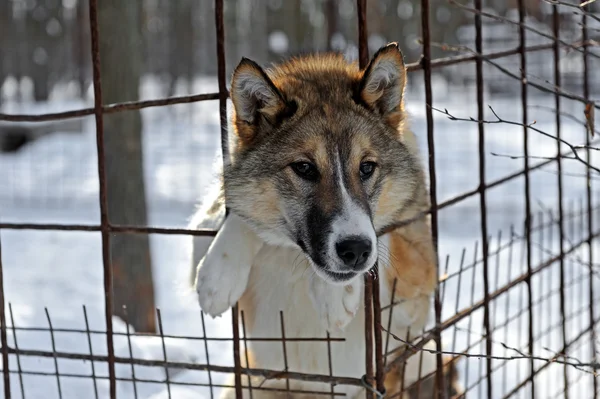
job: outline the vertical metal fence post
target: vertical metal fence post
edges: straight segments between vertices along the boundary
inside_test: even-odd
[[[436,266],[436,271],[438,267],[438,221],[437,198],[437,182],[435,160],[435,145],[434,136],[433,107],[431,72],[431,49],[430,26],[430,4],[429,0],[421,0],[421,25],[423,38],[422,39],[422,54],[421,63],[423,70],[426,107],[427,135],[429,162],[428,161],[429,169],[431,217],[431,231],[434,247]],[[435,291],[434,301],[435,321],[434,337],[436,345],[436,376],[437,398],[445,398],[445,382],[443,376],[443,366],[440,325],[441,325],[441,303],[439,295],[439,285]]]
[[[91,37],[91,48],[94,96],[94,111],[96,127],[96,137],[99,184],[99,201],[101,221],[102,253],[103,257],[106,336],[107,347],[109,379],[110,385],[109,390],[111,399],[116,399],[115,355],[114,351],[112,318],[113,306],[113,287],[110,248],[109,225],[105,160],[101,80],[99,40],[98,13],[97,0],[90,0],[89,7],[89,14]]]
[[[224,165],[229,156],[228,139],[227,102],[226,74],[225,51],[224,16],[224,7],[223,0],[215,0],[215,20],[216,30],[218,74],[219,100],[220,125],[221,129],[221,144],[223,163]],[[233,346],[235,385],[236,399],[242,399],[241,367],[239,327],[239,312],[238,305],[236,304],[231,308],[232,318]],[[226,207],[226,215],[229,211]]]
[[[560,277],[560,289],[559,293],[561,322],[561,331],[563,346],[562,352],[566,356],[567,348],[566,315],[565,282],[565,254],[564,243],[565,237],[564,220],[563,197],[563,184],[562,161],[561,156],[557,156],[558,210],[559,244],[560,261],[559,259]],[[560,27],[558,7],[555,3],[552,7],[553,12],[552,27],[555,38],[553,46],[554,82],[555,87],[561,87],[560,64],[560,49],[559,47]],[[555,92],[555,115],[557,154],[561,154],[561,116],[560,95]],[[567,366],[563,364],[563,378],[565,399],[569,399],[569,386]]]
[[[2,254],[1,239],[0,242],[0,342],[2,349],[3,382],[4,384],[4,395],[6,399],[10,399],[11,397],[10,377],[9,362],[6,316],[5,307],[4,277],[3,272]]]
[[[372,303],[373,309],[374,336],[375,346],[375,378],[376,388],[379,393],[385,392],[384,377],[384,360],[382,334],[381,314],[380,293],[380,278],[375,278],[372,285],[373,299]],[[376,274],[379,267],[378,261],[375,265]]]
[[[479,12],[475,13],[476,44],[476,52],[478,56],[476,59],[476,83],[477,91],[478,127],[479,179],[481,231],[483,272],[484,298],[484,315],[483,320],[486,337],[485,345],[486,349],[486,362],[487,394],[488,398],[492,398],[492,330],[490,325],[489,272],[489,260],[488,255],[489,251],[487,219],[487,211],[485,179],[486,173],[484,123],[484,111],[483,104],[484,98],[483,75],[483,58],[480,56],[483,52],[482,33],[482,18],[481,14],[482,6],[482,0],[475,0],[475,8]]]
[[[532,261],[531,218],[530,179],[528,125],[527,99],[528,91],[527,83],[525,20],[526,12],[524,0],[518,0],[519,14],[519,40],[520,56],[521,78],[521,93],[522,111],[524,163],[525,213],[526,258],[527,270],[527,277],[525,281],[527,287],[528,299],[528,348],[529,354],[533,356],[534,350],[534,337],[533,330],[534,326],[533,313],[533,305],[531,277],[532,277]],[[530,361],[530,374],[528,379],[531,387],[531,398],[536,399],[534,374],[535,366],[532,358]]]
[[[372,305],[374,292],[373,287],[374,283],[378,285],[378,281],[374,282],[370,273],[364,274],[364,307],[365,315],[364,319],[365,335],[365,351],[366,381],[371,387],[373,380],[373,309]],[[369,63],[367,27],[366,20],[366,0],[357,0],[358,32],[359,66],[363,70]],[[365,389],[366,399],[373,399],[373,393]]]
[[[589,269],[589,285],[588,289],[589,295],[589,324],[592,358],[593,363],[597,363],[597,352],[595,349],[597,338],[595,329],[596,319],[595,321],[594,288],[595,273],[593,269],[594,260],[593,239],[593,220],[592,186],[591,167],[586,167],[586,194],[587,216],[588,237],[587,241]],[[586,100],[590,98],[589,81],[589,71],[588,46],[583,47],[583,95]],[[583,8],[581,20],[583,42],[587,44],[589,37],[589,32],[587,26],[587,16],[588,6]],[[588,128],[584,129],[586,148],[586,162],[591,162],[590,139],[592,132],[588,132]],[[598,391],[598,377],[592,373],[593,399],[597,399]],[[589,111],[594,112],[593,104]],[[591,129],[595,128],[592,124]]]

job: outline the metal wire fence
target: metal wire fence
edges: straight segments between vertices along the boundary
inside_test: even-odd
[[[0,242],[0,330],[4,398],[28,397],[25,376],[38,375],[56,379],[57,396],[63,398],[62,380],[79,379],[91,382],[88,397],[101,397],[101,384],[108,384],[107,396],[116,399],[118,383],[130,383],[136,398],[141,384],[165,384],[170,398],[175,386],[203,386],[212,398],[214,388],[224,387],[212,381],[216,373],[234,374],[236,397],[241,398],[253,392],[280,392],[276,389],[250,385],[250,376],[289,381],[311,381],[322,383],[322,389],[308,392],[288,391],[312,396],[340,396],[334,386],[351,385],[366,387],[367,398],[383,397],[385,375],[415,356],[429,352],[436,355],[437,370],[421,376],[415,386],[401,388],[403,392],[387,392],[385,397],[426,397],[420,383],[434,377],[438,387],[445,385],[443,355],[449,355],[463,373],[465,398],[555,397],[596,398],[598,394],[597,370],[598,282],[597,252],[600,241],[597,226],[600,205],[594,198],[593,184],[600,170],[594,163],[594,110],[600,106],[591,99],[589,59],[600,57],[590,49],[598,44],[591,38],[587,20],[598,18],[577,4],[550,1],[553,11],[553,34],[537,31],[526,24],[525,1],[518,0],[518,21],[489,14],[482,9],[482,0],[475,0],[473,6],[449,0],[450,4],[473,14],[475,30],[475,49],[453,49],[467,54],[432,60],[431,47],[441,44],[431,42],[429,27],[433,1],[421,0],[422,56],[420,62],[408,65],[408,72],[421,71],[423,76],[431,207],[430,211],[433,241],[439,242],[440,211],[471,200],[479,200],[481,236],[472,251],[473,259],[468,261],[464,249],[460,261],[439,261],[439,285],[434,297],[435,323],[415,339],[392,336],[383,312],[391,313],[396,302],[380,304],[379,281],[371,275],[365,275],[365,341],[367,360],[365,377],[349,376],[313,375],[286,370],[249,369],[245,344],[255,339],[280,348],[287,366],[286,342],[311,342],[325,345],[329,353],[344,341],[341,337],[286,337],[284,314],[280,313],[281,337],[246,338],[244,314],[232,308],[232,337],[210,337],[205,330],[199,337],[165,334],[161,314],[157,312],[163,359],[145,359],[134,356],[130,339],[144,334],[117,331],[113,323],[113,280],[108,242],[112,233],[212,236],[216,231],[111,224],[108,215],[103,119],[106,114],[153,107],[219,99],[223,158],[227,158],[227,84],[225,72],[225,28],[222,0],[215,0],[218,93],[114,104],[103,104],[98,41],[97,0],[89,0],[94,90],[94,108],[35,115],[0,114],[0,121],[38,122],[94,115],[98,161],[100,224],[0,223],[0,229],[99,232],[102,238],[105,320],[105,329],[92,329],[85,306],[82,311],[83,328],[54,328],[50,312],[46,308],[47,327],[19,327],[5,298]],[[434,116],[438,112],[454,121],[477,124],[478,156],[477,187],[442,201],[438,198]],[[431,70],[461,64],[475,64],[477,116],[459,117],[434,107],[435,88]],[[486,127],[493,123],[522,127],[524,155],[513,157],[523,165],[520,170],[491,180],[486,174]],[[490,66],[520,83],[522,120],[511,122],[492,109],[493,119],[486,119],[484,66]],[[491,190],[522,179],[525,223],[494,235],[487,223]],[[512,49],[487,54],[483,47],[482,27],[484,18],[500,20],[518,28],[519,45]],[[531,175],[549,166],[556,166],[557,209],[534,212]],[[528,117],[528,92],[532,87],[554,98],[554,134],[536,127]],[[566,48],[582,59],[582,95],[561,88],[560,52]],[[564,203],[565,162],[579,162],[584,169],[584,195],[578,203]],[[165,341],[191,341],[206,348],[205,361],[169,361]],[[537,82],[527,69],[527,55],[552,49],[554,82]],[[581,38],[573,43],[560,39],[559,8],[574,8],[581,17]],[[368,10],[367,0],[357,0],[359,63],[362,69],[368,62],[366,14]],[[208,354],[211,343],[225,341],[233,344],[233,366],[213,364]],[[556,141],[556,155],[537,161],[531,150],[531,135],[543,135]],[[562,122],[566,117],[578,119],[585,144],[575,146],[561,136]],[[32,350],[18,345],[22,333],[49,337],[51,350]],[[77,353],[57,349],[57,341],[86,340],[89,352]],[[561,111],[563,98],[581,103],[586,112],[581,119]],[[53,361],[54,372],[29,369],[24,366],[28,357]],[[140,368],[164,368],[164,379],[145,379]],[[519,56],[519,75],[499,63],[502,58]],[[59,361],[89,362],[89,370],[59,368]],[[532,34],[552,40],[549,44],[526,46],[526,36]],[[100,338],[106,342],[106,354],[94,353],[92,343]],[[560,379],[558,387],[548,388],[540,378]],[[186,369],[193,378],[185,380],[171,378]],[[129,377],[117,376],[118,367],[130,367]],[[119,355],[114,348],[124,339],[126,352]],[[447,390],[437,390],[436,397],[447,397]],[[402,342],[401,346],[390,350],[390,342]],[[18,387],[11,383],[11,375],[17,375]],[[455,303],[452,309],[442,306],[447,302]],[[205,315],[199,313],[203,327]]]

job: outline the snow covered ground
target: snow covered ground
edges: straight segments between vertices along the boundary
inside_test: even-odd
[[[54,329],[85,329],[84,305],[90,330],[105,330],[100,233],[83,232],[25,231],[1,230],[1,239],[6,301],[11,304],[15,326],[22,328],[48,327],[47,310]],[[0,154],[0,219],[4,222],[64,223],[99,224],[97,165],[94,125],[93,118],[84,118],[82,134],[58,132],[35,141],[16,154]],[[213,177],[212,167],[220,152],[218,105],[215,101],[143,110],[145,166],[150,225],[160,227],[184,227],[196,203]],[[203,337],[199,307],[186,284],[189,273],[184,236],[151,235],[157,306],[161,311],[165,335]],[[434,111],[438,203],[479,187],[477,123],[450,121],[446,116]],[[478,194],[439,212],[439,249],[442,266],[449,254],[448,275],[459,273],[462,250],[466,248],[466,265],[481,254],[481,245],[474,249],[475,242],[481,239],[479,198]],[[11,374],[12,393],[15,398],[95,398],[93,378],[61,377],[58,385],[53,358],[10,357],[10,369],[45,372],[47,376],[22,375],[23,396],[18,373]],[[510,225],[521,236],[524,217],[524,181],[523,176],[487,191],[488,235],[495,237],[501,229],[503,245],[510,239]],[[486,124],[486,182],[490,182],[522,169],[524,160],[492,155],[523,155],[523,127],[506,124]],[[188,386],[184,383],[208,383],[206,372],[168,370],[172,384],[119,381],[118,398],[166,398],[211,397],[208,388]],[[567,327],[571,338],[584,329],[589,320],[586,245],[565,263],[567,278],[567,314],[576,313]],[[483,297],[482,269],[480,264],[464,273],[459,287],[457,277],[450,278],[444,290],[443,321]],[[477,117],[475,91],[472,87],[451,88],[440,81],[434,83],[434,106],[460,118]],[[556,164],[531,172],[532,210],[536,213],[558,209]],[[490,285],[492,292],[527,270],[520,240],[511,255],[507,249],[490,261]],[[502,346],[527,349],[527,313],[493,335],[495,355],[515,356],[516,352]],[[563,198],[570,213],[572,200],[578,206],[587,193],[583,166],[575,160],[564,160]],[[168,361],[207,363],[202,340],[165,338]],[[427,147],[425,108],[421,87],[415,83],[407,95],[407,106],[426,161]],[[59,90],[49,103],[40,105],[5,103],[2,112],[29,113],[67,110],[91,105],[70,99]],[[526,289],[523,283],[500,297],[493,308],[492,323],[503,324],[506,314],[515,315],[526,306]],[[514,361],[494,375],[494,398],[501,397],[525,377],[527,361]],[[553,96],[530,96],[529,120],[537,120],[535,127],[554,135],[554,114],[541,107],[554,107]],[[17,329],[16,340],[9,327],[9,345],[23,349],[53,350],[49,332]],[[555,326],[560,318],[557,292],[535,308],[536,334]],[[543,237],[534,234],[533,266],[558,254],[557,229],[546,229]],[[478,311],[458,325],[456,351],[481,338],[483,313]],[[55,331],[55,351],[89,354],[87,335]],[[161,339],[138,336],[130,338],[134,357],[146,359],[163,359]],[[486,102],[505,120],[518,122],[522,119],[518,93],[508,98],[486,98]],[[558,263],[533,278],[534,301],[558,287]],[[561,391],[562,369],[552,366],[537,379],[540,398]],[[530,132],[530,154],[539,157],[555,156],[557,141]],[[210,364],[232,365],[231,345],[225,341],[212,341],[209,345]],[[536,355],[549,357],[563,345],[557,327],[552,332],[536,341]],[[206,317],[206,332],[209,337],[231,337],[230,312],[216,320]],[[584,127],[567,118],[562,118],[562,137],[575,145],[584,143]],[[61,374],[92,375],[92,365],[88,362],[60,359],[57,366]],[[474,359],[459,365],[460,373],[470,379],[462,384],[469,385],[480,377],[485,361]],[[567,229],[566,249],[587,236],[584,216]],[[163,367],[135,367],[135,378],[162,381],[166,377]],[[143,87],[143,99],[161,97],[160,85],[148,78]],[[91,344],[94,355],[106,355],[105,336],[91,333]],[[591,377],[587,374],[573,390],[576,398],[589,397]],[[192,92],[209,92],[217,90],[214,78],[198,79]],[[583,121],[583,105],[563,100],[563,110]],[[129,357],[129,345],[125,336],[115,337],[116,356]],[[97,391],[100,398],[108,397],[108,380],[97,379]],[[131,366],[117,365],[117,376],[126,379],[132,376]],[[588,344],[571,355],[584,361],[592,351]],[[97,362],[93,364],[96,376],[107,376],[107,365]],[[598,183],[593,184],[593,207],[600,206]],[[126,326],[115,317],[114,325],[117,332],[126,332]],[[226,376],[212,373],[213,384],[224,383]],[[600,168],[600,154],[595,150],[591,163]],[[599,211],[594,213],[596,232],[600,225]],[[484,347],[477,346],[470,353],[484,353]],[[570,371],[573,381],[583,372]],[[495,120],[489,108],[484,119]],[[481,397],[476,388],[468,397]],[[453,330],[443,337],[451,343]],[[410,78],[417,81],[422,77],[415,72]],[[595,241],[595,252],[600,254],[600,245]],[[594,281],[597,293],[600,287],[597,277]],[[498,246],[494,237],[490,251]],[[9,314],[8,326],[14,326]],[[471,281],[475,287],[471,298]]]

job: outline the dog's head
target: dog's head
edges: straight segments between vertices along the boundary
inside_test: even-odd
[[[314,55],[293,59],[268,71],[248,59],[243,59],[233,73],[231,96],[234,107],[232,122],[234,141],[231,148],[232,158],[224,172],[226,201],[231,210],[247,221],[265,241],[278,245],[291,245],[301,248],[319,276],[332,283],[345,283],[374,266],[377,258],[377,232],[393,221],[412,198],[419,181],[420,167],[403,133],[405,118],[403,100],[407,71],[396,43],[380,48],[366,69],[361,70],[337,54]]]

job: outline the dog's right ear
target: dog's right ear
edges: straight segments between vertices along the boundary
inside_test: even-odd
[[[385,118],[388,124],[396,129],[404,116],[404,109],[403,100],[406,83],[406,68],[403,59],[403,55],[399,48],[397,43],[393,42],[383,47],[376,52],[366,69],[360,82],[359,91],[362,102],[370,109]]]
[[[231,97],[235,111],[235,121],[237,133],[242,141],[247,144],[256,136],[261,121],[265,121],[272,125],[276,124],[278,116],[286,109],[286,102],[280,92],[262,68],[255,62],[243,57],[233,73],[231,89]]]

